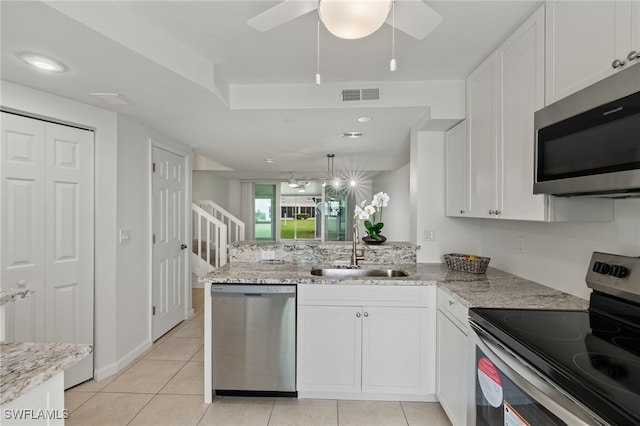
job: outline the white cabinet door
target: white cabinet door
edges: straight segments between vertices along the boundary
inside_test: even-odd
[[[445,178],[446,216],[465,216],[467,212],[467,198],[468,194],[467,187],[468,183],[467,178],[467,137],[466,120],[447,131],[445,139],[445,170],[446,174]]]
[[[473,217],[490,217],[489,213],[494,211],[496,204],[496,142],[497,86],[497,66],[496,55],[492,55],[467,78],[467,110],[469,178],[469,215]]]
[[[540,8],[498,49],[500,68],[500,91],[498,120],[499,124],[499,134],[497,138],[499,164],[497,189],[502,192],[496,199],[503,201],[496,207],[500,218],[526,220],[545,220],[545,196],[540,194],[533,195],[534,163],[534,112],[544,106],[544,8]]]
[[[299,306],[297,331],[298,339],[297,370],[297,388],[299,392],[327,391],[332,392],[361,392],[361,349],[362,327],[362,308],[351,306]]]
[[[438,309],[437,316],[437,372],[438,376],[437,395],[442,407],[454,426],[462,426],[467,424],[467,384],[469,380],[467,376],[467,357],[468,353],[467,336],[446,316]]]
[[[428,343],[428,308],[367,307],[363,307],[362,367],[362,391],[371,393],[402,394],[410,394],[427,393],[428,365],[427,355]]]
[[[550,104],[608,76],[628,65],[627,55],[632,50],[640,50],[638,46],[632,47],[632,39],[637,31],[637,21],[633,23],[633,9],[637,7],[637,1],[622,0],[614,1],[586,1],[556,0],[547,2],[546,25],[546,105]],[[617,59],[627,62],[625,66],[613,68],[611,63]]]

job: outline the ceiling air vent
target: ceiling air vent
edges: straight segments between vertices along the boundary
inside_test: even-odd
[[[380,88],[367,88],[365,89],[345,89],[341,92],[342,100],[343,102],[358,101],[375,101],[380,100]]]

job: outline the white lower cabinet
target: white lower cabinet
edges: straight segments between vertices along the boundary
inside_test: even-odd
[[[468,309],[462,305],[444,290],[438,289],[437,334],[437,396],[443,409],[454,426],[467,425],[467,415],[468,387],[472,385],[468,367],[469,350],[467,321]]]
[[[361,286],[326,286],[312,285],[313,294],[305,293],[303,285],[298,288],[298,328],[297,385],[299,396],[358,399],[382,399],[428,401],[435,401],[435,287]],[[337,290],[340,294],[326,297]]]

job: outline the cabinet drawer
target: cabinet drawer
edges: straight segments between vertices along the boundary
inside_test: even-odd
[[[438,299],[438,309],[446,315],[452,320],[458,323],[457,325],[464,331],[468,331],[468,308],[456,297],[451,294],[445,289],[439,288],[437,293]]]
[[[426,286],[369,285],[350,285],[346,284],[326,285],[314,284],[310,285],[298,285],[298,305],[329,305],[336,306],[359,305],[390,306],[419,307],[433,307],[435,303],[435,296],[436,286],[432,285]]]

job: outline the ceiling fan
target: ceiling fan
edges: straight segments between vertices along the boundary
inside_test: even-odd
[[[395,0],[395,28],[419,40],[423,39],[440,24],[443,18],[422,0]],[[248,20],[247,24],[257,30],[265,32],[317,9],[320,2],[316,0],[284,0],[275,6],[263,12]],[[392,24],[392,17],[389,13],[385,22],[390,25]]]

